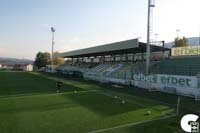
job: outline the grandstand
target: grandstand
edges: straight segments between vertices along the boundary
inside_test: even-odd
[[[77,71],[79,73],[78,75],[83,77],[87,80],[93,80],[103,82],[109,82],[113,84],[118,84],[131,85],[150,90],[155,90],[187,96],[200,97],[200,92],[198,88],[200,87],[198,76],[200,71],[200,57],[192,55],[193,56],[174,56],[172,52],[177,49],[172,48],[173,50],[164,47],[164,45],[162,46],[151,45],[150,64],[150,74],[146,75],[145,69],[146,63],[146,44],[138,41],[138,38],[129,40],[88,48],[67,52],[61,54],[62,57],[66,58],[67,62],[71,62],[63,65],[57,68],[58,72],[65,74],[76,75]],[[179,54],[185,50],[185,52],[192,51],[184,48]],[[172,56],[169,54],[172,53]],[[190,90],[187,88],[191,88]]]
[[[133,39],[131,40],[130,40],[119,42],[88,48],[63,53],[60,55],[68,60],[71,60],[71,63],[60,66],[58,69],[59,72],[63,71],[64,73],[69,72],[73,72],[77,71],[82,72],[85,78],[89,78],[95,80],[99,80],[101,76],[108,77],[122,79],[132,79],[132,73],[137,72],[145,73],[145,62],[146,48],[146,44],[141,42],[138,42],[138,39]],[[168,53],[167,55],[165,51],[169,51],[169,49],[158,46],[152,45],[151,50],[152,54],[151,59],[152,61],[157,60],[159,60],[164,57],[168,57]]]

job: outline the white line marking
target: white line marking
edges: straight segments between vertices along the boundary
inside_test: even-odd
[[[122,100],[123,100],[130,103],[143,107],[148,107],[146,106],[145,106],[136,102],[134,102],[125,98],[120,97],[122,98],[118,97],[117,99]],[[114,96],[110,94],[106,94],[102,92],[98,91],[99,93],[106,96],[111,97],[115,99],[116,99]]]
[[[167,105],[173,105],[173,106],[177,104],[174,104],[168,103],[161,101],[160,101],[153,99],[139,96],[127,94],[123,93],[122,96],[123,94],[131,96],[133,98],[138,98],[144,100],[148,102],[151,101],[152,102],[161,103]],[[119,93],[116,91],[108,90],[112,93],[112,92],[115,93]]]
[[[56,93],[55,91],[55,93],[51,92],[46,94],[44,93],[37,93],[27,94],[29,93],[25,94],[16,94],[10,95],[0,96],[0,98],[5,99],[11,98],[12,97],[16,98],[29,97],[45,96],[52,96],[60,94],[62,95],[63,94],[73,94],[73,93],[77,94],[82,93],[92,92],[96,92],[98,90],[92,90],[78,91],[74,90],[72,91],[67,92],[63,92],[61,91],[60,93]],[[76,91],[76,93],[75,92],[73,91]]]
[[[120,128],[126,127],[133,126],[146,123],[154,121],[161,120],[169,118],[174,117],[177,115],[175,114],[172,115],[163,117],[155,119],[145,121],[132,123],[122,125],[109,128],[101,129],[102,130],[91,131],[87,133],[97,133],[106,131]]]

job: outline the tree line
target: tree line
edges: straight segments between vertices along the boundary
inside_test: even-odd
[[[187,38],[183,36],[183,38],[178,38],[180,37],[175,38],[174,42],[174,46],[172,47],[184,47],[189,46],[189,43]]]
[[[51,63],[51,54],[47,52],[38,52],[36,55],[35,62],[34,60],[34,65],[39,69],[46,66],[46,65],[50,65]],[[60,65],[65,63],[65,62],[64,58],[63,58],[59,56],[59,52],[54,52],[53,55],[53,64],[56,65]]]

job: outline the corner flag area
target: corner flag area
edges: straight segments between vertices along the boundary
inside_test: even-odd
[[[176,114],[176,104],[177,96],[169,94],[157,92],[149,92],[146,90],[130,87],[114,87],[111,85],[107,85],[89,81],[85,81],[80,79],[71,79],[53,75],[30,72],[14,72],[2,71],[0,74],[0,132],[3,133],[69,133],[95,133],[100,132],[105,133],[138,133],[148,131],[148,133],[153,133],[158,132],[167,133],[177,131],[181,131],[179,124],[180,120],[180,116]],[[193,99],[182,97],[184,103],[181,103],[181,114],[187,113],[186,112],[200,109],[199,102],[194,103]],[[63,86],[60,93],[56,93],[56,81],[59,77],[63,82]],[[157,128],[158,126],[163,128]]]

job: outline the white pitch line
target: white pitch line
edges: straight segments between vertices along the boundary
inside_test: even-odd
[[[46,93],[48,94],[43,93],[39,93],[27,94],[17,94],[2,96],[0,96],[0,99],[7,99],[11,97],[18,98],[26,97],[30,97],[45,96],[55,96],[59,94],[62,94],[60,95],[65,94],[73,94],[74,92],[75,91],[76,91],[76,94],[84,93],[91,92],[95,92],[98,90],[89,90],[79,91],[74,90],[74,91],[67,92],[63,92],[57,93],[56,92],[54,93],[50,92],[52,93]]]
[[[125,98],[121,98],[123,97],[117,99],[122,100],[123,100],[130,103],[138,105],[142,107],[147,107],[143,105],[136,102],[131,101]],[[106,94],[102,92],[98,91],[99,93],[106,96],[111,97],[115,99],[113,95],[109,94]]]
[[[146,98],[146,97],[142,99],[148,102],[151,101],[153,102],[160,103],[167,105],[171,105],[169,106],[173,105],[173,106],[177,104],[172,104],[161,101],[155,100],[156,99]],[[141,99],[141,97],[139,96],[127,94],[128,95],[134,97],[132,98],[137,98]],[[112,92],[116,93],[117,92],[111,91]]]
[[[155,119],[145,121],[132,123],[122,125],[109,128],[101,129],[102,130],[91,131],[87,133],[97,133],[106,131],[120,128],[126,127],[133,126],[146,123],[154,121],[161,120],[169,118],[176,116],[176,114],[174,114],[172,115],[163,117]]]
[[[129,100],[125,98],[121,97],[120,99],[120,97],[118,98],[117,99],[126,101],[127,102],[138,105],[138,106],[145,107],[149,108],[149,107],[142,104],[140,104],[137,102],[135,102],[131,100]],[[103,95],[114,98],[115,100],[116,98],[114,96],[110,94],[107,94],[102,92],[101,93],[98,89],[97,92]],[[161,112],[165,114],[165,112],[168,112],[166,111]],[[173,113],[172,112],[172,114],[173,114]]]

